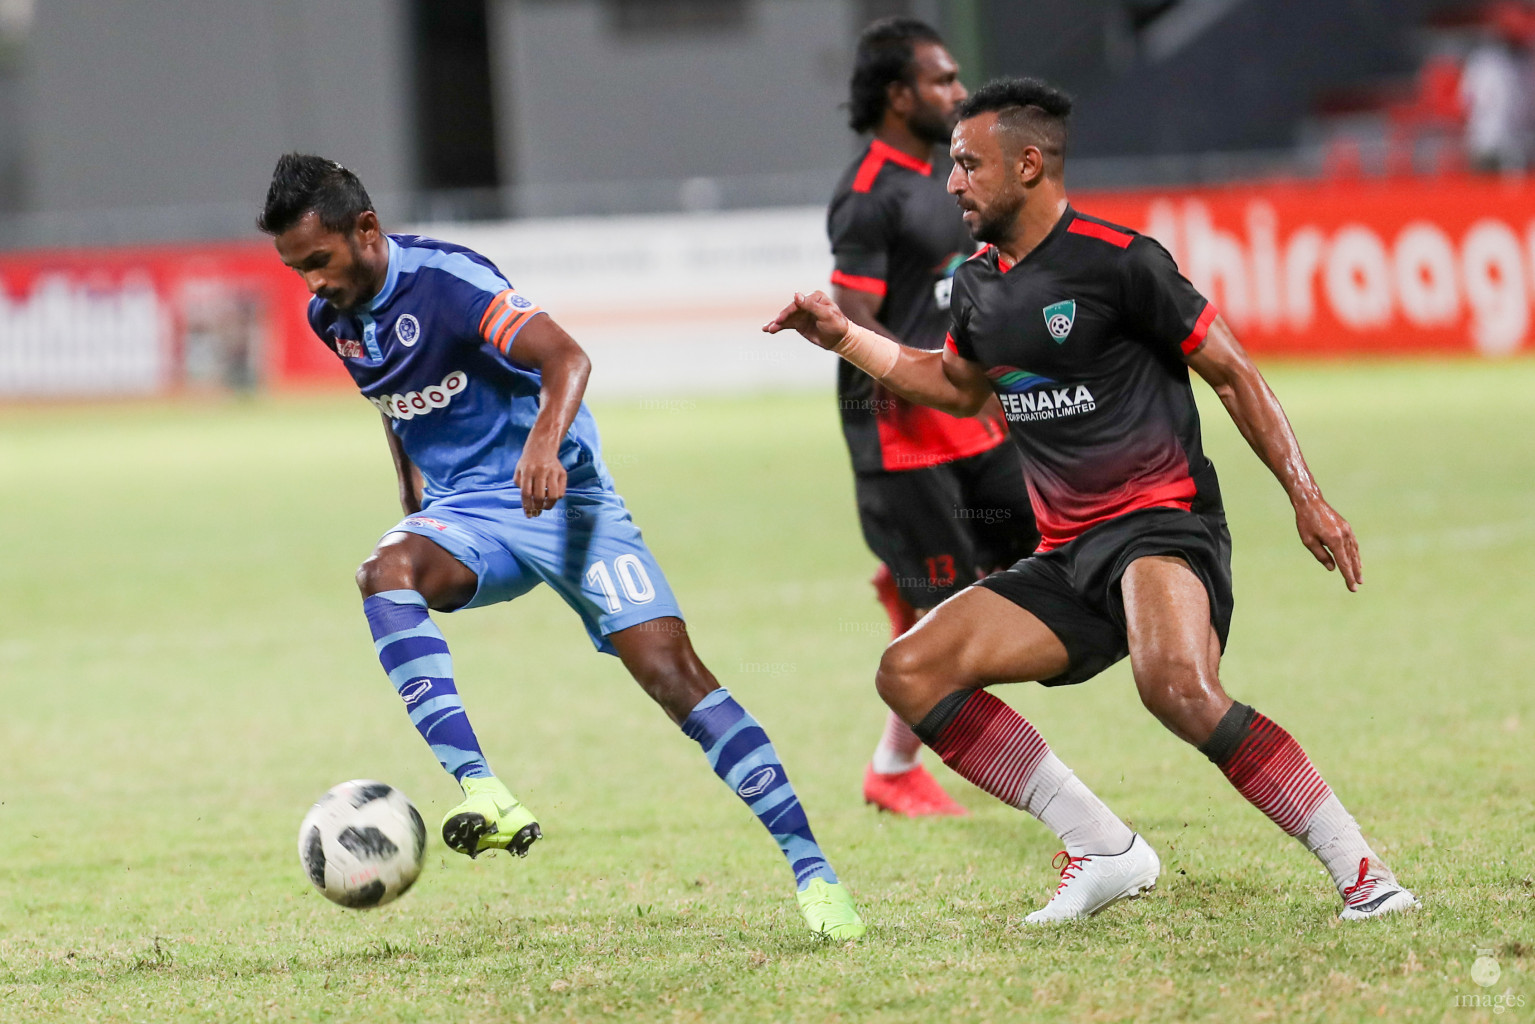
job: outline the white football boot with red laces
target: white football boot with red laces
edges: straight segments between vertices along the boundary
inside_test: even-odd
[[[1339,916],[1343,920],[1363,920],[1375,918],[1393,912],[1409,910],[1421,905],[1415,896],[1399,884],[1392,873],[1383,865],[1371,862],[1370,858],[1361,858],[1358,878],[1354,884],[1341,890],[1346,906]]]
[[[1130,846],[1121,854],[1108,856],[1096,855],[1073,857],[1062,850],[1052,863],[1061,870],[1061,881],[1050,901],[1043,907],[1027,916],[1025,922],[1031,924],[1051,923],[1090,917],[1121,900],[1136,898],[1154,888],[1161,869],[1159,858],[1146,841],[1136,833]]]

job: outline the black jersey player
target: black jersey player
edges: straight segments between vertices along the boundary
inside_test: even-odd
[[[933,28],[915,19],[894,16],[871,24],[860,36],[850,88],[850,126],[873,137],[840,179],[827,214],[833,256],[832,295],[851,321],[916,349],[937,350],[944,344],[954,271],[976,248],[933,162],[935,147],[947,146],[959,105],[967,97],[954,60]],[[975,417],[959,417],[908,401],[844,361],[838,365],[838,395],[844,436],[851,456],[860,524],[867,544],[882,563],[873,583],[890,617],[894,637],[906,632],[922,614],[992,570],[1009,565],[1032,550],[1037,539],[1017,453],[1008,443],[1000,408],[991,402]],[[864,778],[864,798],[878,807],[909,816],[964,814],[919,762],[921,742],[902,719],[892,711]]]
[[[852,325],[825,295],[798,296],[765,330],[796,329],[913,401],[965,415],[1000,395],[1024,468],[1043,540],[1038,553],[966,590],[886,649],[876,682],[884,700],[962,776],[1054,829],[1067,848],[1061,882],[1049,904],[1027,917],[1033,923],[1086,916],[1153,886],[1161,867],[1155,853],[1064,767],[1035,729],[984,687],[1004,681],[1082,682],[1128,654],[1142,703],[1171,731],[1210,757],[1240,793],[1320,858],[1344,900],[1343,919],[1369,918],[1418,905],[1364,840],[1357,826],[1292,736],[1269,719],[1225,694],[1218,671],[1231,617],[1230,544],[1214,469],[1203,453],[1188,369],[1211,383],[1242,434],[1287,491],[1302,543],[1353,591],[1362,583],[1359,549],[1349,524],[1325,501],[1274,394],[1213,306],[1181,276],[1169,254],[1152,239],[1074,211],[1063,188],[1068,97],[1034,79],[991,82],[966,101],[950,147],[955,163],[948,183],[975,238],[990,244],[955,275],[950,341],[942,352],[915,352]]]

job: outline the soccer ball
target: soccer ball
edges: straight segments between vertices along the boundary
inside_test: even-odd
[[[415,881],[422,867],[426,837],[425,823],[411,801],[397,788],[374,780],[352,780],[333,787],[314,804],[303,820],[298,834],[298,850],[302,867],[315,887],[331,901],[348,908],[369,908],[389,903],[406,892]]]

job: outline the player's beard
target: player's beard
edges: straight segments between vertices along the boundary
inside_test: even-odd
[[[369,302],[378,289],[374,287],[370,280],[360,247],[354,235],[348,235],[346,239],[351,265],[348,275],[345,293],[326,300],[335,308],[344,313],[353,313]]]
[[[944,116],[936,108],[923,104],[908,117],[907,126],[919,139],[934,146],[947,146],[950,142],[954,126],[957,122],[956,111]]]
[[[1014,195],[1000,197],[992,206],[986,209],[975,207],[976,216],[971,232],[973,238],[980,242],[999,246],[1011,241],[1016,231],[1018,216],[1024,204],[1025,198],[1021,191]]]

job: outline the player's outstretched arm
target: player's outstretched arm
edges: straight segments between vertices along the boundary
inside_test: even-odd
[[[1212,386],[1245,439],[1285,489],[1295,510],[1298,532],[1303,543],[1328,570],[1338,569],[1350,591],[1356,591],[1362,582],[1362,563],[1356,536],[1347,521],[1328,504],[1307,465],[1295,435],[1274,393],[1222,318],[1217,316],[1202,344],[1187,358],[1188,365]]]
[[[927,351],[910,348],[850,321],[840,308],[819,290],[808,295],[795,294],[793,302],[761,329],[772,335],[791,328],[820,347],[836,353],[909,401],[959,416],[975,416],[993,394],[981,368],[946,351]]]
[[[831,296],[834,303],[839,307],[850,322],[873,331],[896,342],[900,342],[899,338],[878,320],[878,312],[882,299],[874,294],[833,284]],[[988,389],[987,401],[977,413],[977,418],[984,422],[997,425],[992,429],[1005,430],[1005,415],[995,394]],[[959,360],[961,373],[965,367],[965,360]]]
[[[418,472],[406,453],[400,440],[392,428],[390,418],[385,414],[382,418],[388,445],[397,476],[400,502],[405,516],[414,515],[421,510],[422,483]]]
[[[590,360],[574,339],[546,314],[534,317],[517,334],[507,355],[512,361],[540,372],[542,382],[539,399],[539,411],[513,475],[513,484],[521,489],[525,515],[534,518],[551,507],[565,495],[567,474],[558,457],[559,448],[579,410],[590,371]]]

